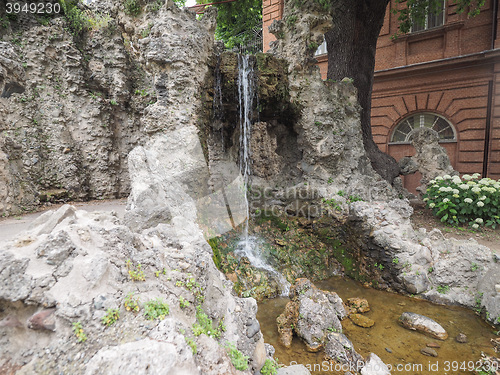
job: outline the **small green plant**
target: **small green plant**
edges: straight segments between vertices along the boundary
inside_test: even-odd
[[[432,266],[428,268],[427,271],[428,273],[432,273],[434,270],[434,269]]]
[[[197,346],[195,341],[194,340],[194,339],[187,337],[185,337],[185,340],[188,345],[191,348],[193,355],[197,354]]]
[[[331,178],[328,178],[327,183],[329,184],[333,183],[334,179],[333,181],[333,178],[329,177]]]
[[[101,319],[102,324],[109,327],[109,326],[113,324],[118,320],[120,315],[118,309],[114,309],[110,308],[106,311],[106,315]]]
[[[278,363],[273,359],[269,359],[268,357],[265,362],[263,367],[261,368],[260,373],[263,375],[276,375],[278,370]]]
[[[112,19],[110,15],[108,14],[102,14],[98,13],[93,16],[88,17],[88,21],[92,30],[98,30],[102,29],[107,28],[109,24]]]
[[[72,323],[73,327],[73,331],[74,333],[77,338],[78,342],[82,343],[86,341],[87,339],[87,337],[83,330],[83,328],[80,322],[74,322]]]
[[[140,95],[141,97],[145,97],[150,95],[148,91],[145,89],[141,89],[143,90],[136,89],[135,91],[135,95]]]
[[[141,35],[143,39],[144,38],[148,37],[151,31],[151,29],[153,25],[152,23],[149,23],[147,27],[141,31]]]
[[[90,23],[86,15],[78,6],[79,0],[59,0],[64,13],[65,17],[74,36],[78,35],[86,31],[90,28]]]
[[[190,306],[190,302],[181,296],[179,299],[179,305],[181,309],[182,309],[186,308]]]
[[[446,294],[449,290],[451,288],[447,285],[441,285],[437,286],[437,291],[442,294]]]
[[[139,303],[140,302],[139,297],[134,297],[134,293],[130,292],[131,293],[128,293],[124,300],[124,306],[127,311],[137,312],[140,310]]]
[[[477,263],[473,262],[471,265],[471,271],[475,272],[476,271],[477,271],[479,267]]]
[[[110,104],[114,106],[118,105],[117,101],[113,99],[110,101]]]
[[[141,6],[138,0],[125,0],[124,7],[125,12],[127,15],[134,16],[134,17],[138,16],[141,12],[142,11]]]
[[[141,264],[138,264],[135,268],[133,267],[130,259],[126,260],[126,264],[128,271],[129,276],[131,280],[136,281],[145,281],[145,277]]]
[[[287,26],[291,28],[296,22],[297,20],[297,15],[292,15],[288,17],[287,16],[285,23],[286,21]]]
[[[396,256],[396,258],[393,258],[392,261],[393,264],[399,264],[399,260]]]
[[[381,264],[375,263],[374,266],[380,270],[383,270],[384,268],[385,267]]]
[[[153,320],[157,319],[161,320],[165,318],[169,313],[169,305],[160,298],[152,300],[148,301],[144,306],[144,317],[148,320]]]
[[[223,319],[220,319],[218,326],[214,328],[213,322],[203,310],[200,305],[196,307],[196,316],[197,322],[193,324],[192,331],[195,336],[199,336],[202,334],[215,338],[220,338],[222,334],[226,329],[224,324]]]
[[[226,347],[227,350],[228,348],[228,354],[234,367],[238,370],[243,371],[247,370],[248,366],[248,356],[243,355],[234,345],[235,344],[228,343]]]

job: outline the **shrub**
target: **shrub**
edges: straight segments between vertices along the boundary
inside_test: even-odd
[[[192,329],[194,335],[199,336],[202,334],[218,339],[226,329],[222,318],[221,318],[217,327],[214,327],[213,322],[203,310],[199,304],[196,308],[196,316],[197,322],[194,323]]]
[[[126,14],[132,16],[138,16],[141,12],[142,11],[141,6],[138,0],[125,0],[124,6]]]
[[[266,359],[266,360],[263,367],[262,367],[260,371],[262,375],[276,375],[277,373],[278,364],[277,364],[275,360],[271,359]]]
[[[248,366],[248,356],[243,355],[234,345],[229,343],[226,347],[228,350],[228,354],[230,358],[232,363],[237,370],[243,371],[247,370]]]
[[[133,293],[131,292],[132,293],[128,293],[124,300],[124,306],[127,311],[138,312],[140,308],[139,305],[139,301],[140,303],[139,297],[135,297]]]
[[[500,182],[487,178],[479,179],[480,175],[476,173],[472,175],[463,175],[462,179],[457,176],[452,177],[448,175],[438,177],[431,181],[424,197],[426,204],[441,221],[450,224],[463,224],[468,223],[473,229],[477,229],[482,225],[490,226],[493,228],[500,224]]]
[[[169,313],[169,305],[160,298],[156,298],[158,299],[148,301],[144,307],[144,317],[149,320],[159,319],[161,320],[165,318]]]
[[[88,19],[84,12],[80,10],[78,6],[79,0],[59,0],[64,13],[65,17],[69,24],[69,26],[73,33],[73,35],[77,35],[89,29],[90,28],[90,24]]]
[[[81,343],[86,341],[87,339],[87,337],[80,322],[74,322],[72,323],[73,327],[73,331],[79,343],[80,342]]]
[[[118,320],[120,315],[118,309],[114,309],[110,308],[106,311],[106,315],[101,319],[102,324],[108,326],[108,327],[113,324]]]

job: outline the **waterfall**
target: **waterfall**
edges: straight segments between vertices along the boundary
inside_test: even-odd
[[[290,284],[284,277],[262,258],[259,242],[254,236],[249,236],[249,228],[250,210],[248,198],[248,190],[250,185],[251,167],[251,148],[250,144],[251,134],[252,117],[256,93],[255,86],[255,73],[249,55],[239,55],[238,60],[238,67],[239,71],[238,76],[239,114],[239,127],[240,135],[239,139],[240,147],[239,157],[240,169],[243,180],[244,197],[246,213],[246,218],[243,237],[239,243],[235,252],[238,255],[247,257],[252,266],[265,270],[274,276],[277,280],[281,289],[281,296],[288,296],[290,287]]]

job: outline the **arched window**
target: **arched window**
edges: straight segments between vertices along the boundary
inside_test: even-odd
[[[390,143],[409,143],[409,138],[413,130],[420,127],[427,127],[433,129],[438,133],[440,142],[456,142],[456,133],[452,124],[442,116],[432,113],[417,113],[405,118],[398,123],[394,130],[390,139]]]

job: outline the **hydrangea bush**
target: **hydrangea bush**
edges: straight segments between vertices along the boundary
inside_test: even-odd
[[[500,181],[493,180],[489,178],[484,178],[480,179],[480,175],[477,173],[472,175],[463,175],[462,178],[455,176],[445,175],[441,177],[437,177],[429,183],[424,199],[427,205],[440,220],[453,225],[467,223],[474,229],[478,229],[481,225],[490,226],[493,228],[500,224]]]

